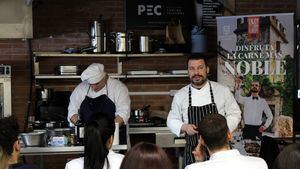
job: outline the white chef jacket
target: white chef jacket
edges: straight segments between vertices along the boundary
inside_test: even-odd
[[[119,169],[121,165],[122,161],[124,157],[124,155],[116,153],[111,150],[110,150],[107,156],[110,168],[111,169]],[[72,160],[67,163],[66,164],[65,169],[83,169],[84,167],[84,157],[80,157],[82,158],[77,158]],[[105,160],[105,163],[103,167],[103,169],[106,169],[107,167],[107,163]]]
[[[168,115],[167,121],[167,125],[172,132],[178,136],[180,136],[180,130],[182,125],[188,123],[188,110],[189,102],[188,104],[189,95],[188,93],[190,85],[191,87],[191,92],[192,106],[203,106],[212,103],[210,94],[210,90],[209,83],[206,83],[200,90],[194,88],[190,84],[178,90],[174,96],[170,111]],[[231,132],[236,128],[239,123],[241,119],[241,113],[240,109],[229,88],[222,85],[216,82],[210,81],[214,97],[215,102],[218,110],[218,113],[224,116],[227,120],[228,126]]]
[[[235,92],[235,97],[238,103],[243,104],[244,106],[244,114],[243,112],[244,120],[245,124],[250,125],[260,126],[262,123],[262,113],[264,112],[267,118],[267,119],[264,125],[267,129],[269,127],[273,119],[273,116],[271,111],[265,99],[258,97],[258,100],[254,99],[253,100],[251,95],[250,97],[245,97],[241,96],[241,89],[240,89]]]
[[[92,98],[95,98],[99,96],[105,94],[105,96],[108,92],[108,97],[115,103],[116,109],[115,116],[119,115],[123,120],[126,125],[130,115],[130,105],[131,101],[129,95],[129,93],[127,87],[123,83],[118,80],[112,78],[108,78],[107,81],[107,85],[97,92],[93,91],[91,87],[90,90],[89,87],[91,86],[85,81],[81,82],[74,90],[71,95],[70,98],[70,102],[68,108],[68,120],[70,123],[70,118],[75,114],[77,114],[81,104],[85,98],[86,95]]]
[[[249,156],[244,156],[240,154],[238,150],[234,149],[232,150],[228,150],[217,152],[211,155],[210,159],[207,161],[194,163],[189,165],[184,168],[186,169],[268,169],[268,167],[266,163],[262,158]]]

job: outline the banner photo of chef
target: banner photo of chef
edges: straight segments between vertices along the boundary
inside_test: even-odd
[[[218,69],[218,81],[229,87],[234,94],[242,110],[242,121],[238,128],[234,134],[233,146],[237,148],[245,154],[250,155],[258,156],[260,149],[262,136],[267,136],[275,138],[292,137],[293,129],[293,104],[294,64],[294,13],[281,13],[279,14],[250,15],[217,17]]]

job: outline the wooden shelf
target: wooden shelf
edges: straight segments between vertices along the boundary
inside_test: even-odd
[[[173,78],[188,77],[188,75],[182,74],[175,75],[173,74],[164,74],[146,75],[126,75],[120,74],[122,75],[116,74],[109,74],[110,77],[115,78]],[[38,79],[72,79],[80,79],[80,76],[78,75],[63,75],[45,74],[38,74],[40,75],[35,75],[35,78]]]
[[[115,57],[120,58],[133,57],[174,57],[183,56],[187,56],[190,54],[182,53],[152,53],[134,54],[97,54],[98,53],[92,54],[84,54],[86,53],[78,54],[76,53],[70,54],[58,52],[34,52],[34,56],[37,57],[41,58],[52,57]]]

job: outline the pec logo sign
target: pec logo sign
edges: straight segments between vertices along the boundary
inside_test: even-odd
[[[141,15],[154,16],[152,15],[161,16],[162,14],[162,10],[161,12],[162,6],[160,5],[138,5],[138,13],[139,17]]]

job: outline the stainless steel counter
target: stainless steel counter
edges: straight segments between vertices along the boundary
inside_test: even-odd
[[[64,147],[22,147],[21,150],[21,155],[47,155],[64,154],[82,154],[84,151],[84,147],[82,146],[68,146]],[[117,151],[118,150],[127,150],[127,145],[113,145],[112,149]]]
[[[156,144],[160,146],[161,147],[166,148],[179,147],[183,147],[185,146],[185,142],[184,138],[178,138],[175,134],[171,133],[171,132],[168,127],[130,127],[129,130],[129,134],[155,134],[155,138]]]

